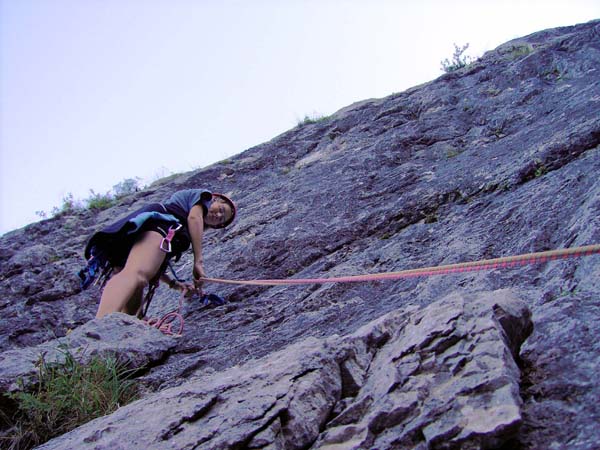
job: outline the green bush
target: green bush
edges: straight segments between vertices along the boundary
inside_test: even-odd
[[[473,58],[464,54],[468,47],[469,47],[469,43],[468,43],[461,47],[460,47],[453,43],[455,49],[451,60],[447,59],[447,58],[441,61],[441,70],[447,73],[455,71],[467,66],[473,62]]]
[[[90,197],[81,201],[75,199],[73,194],[69,193],[64,197],[61,207],[53,207],[50,214],[54,217],[61,215],[75,214],[85,210],[100,211],[111,207],[115,205],[117,201],[121,198],[139,191],[139,178],[129,178],[113,186],[112,191],[105,194],[97,193],[90,189]],[[46,219],[48,215],[44,210],[36,211],[36,215],[42,219]]]
[[[61,207],[53,207],[52,212],[53,216],[64,214],[72,214],[77,212],[83,209],[81,203],[75,199],[72,193],[67,193],[63,198]]]
[[[96,355],[85,365],[79,362],[67,348],[63,348],[65,359],[61,364],[48,364],[41,355],[39,363],[39,383],[32,392],[19,392],[10,394],[10,398],[17,404],[17,409],[13,417],[8,419],[9,429],[0,436],[0,448],[29,449],[75,428],[93,419],[113,412],[121,406],[130,402],[136,398],[137,394],[133,381],[129,379],[131,372],[113,356],[101,357]]]
[[[109,208],[115,204],[116,198],[111,195],[110,192],[103,194],[96,193],[92,190],[90,190],[90,197],[85,200],[86,205],[87,209],[91,210],[100,211]]]
[[[303,119],[298,121],[298,126],[303,126],[305,125],[318,123],[326,120],[330,118],[330,116],[323,116],[316,114],[312,116],[306,115],[305,115]]]

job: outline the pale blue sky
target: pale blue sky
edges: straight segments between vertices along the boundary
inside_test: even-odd
[[[103,194],[125,178],[141,177],[146,184],[161,176],[203,167],[270,139],[296,125],[306,115],[328,115],[356,101],[388,95],[441,76],[440,61],[451,56],[454,44],[470,43],[469,55],[478,56],[505,41],[547,28],[584,22],[600,17],[599,0],[536,1],[479,1],[291,0],[203,0],[0,0],[0,234],[39,219],[34,212],[59,206],[67,192],[78,198],[88,198],[90,189]]]

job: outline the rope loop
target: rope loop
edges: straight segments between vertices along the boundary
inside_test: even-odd
[[[184,319],[181,313],[183,305],[183,300],[185,296],[185,291],[183,291],[179,299],[179,307],[162,316],[161,318],[150,318],[146,320],[143,320],[146,324],[157,329],[167,335],[180,336],[183,334],[184,326]]]

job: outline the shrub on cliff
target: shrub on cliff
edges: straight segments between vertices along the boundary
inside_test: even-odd
[[[447,73],[455,71],[467,66],[473,62],[473,58],[467,55],[463,55],[469,46],[469,43],[468,43],[461,47],[460,47],[453,43],[455,49],[451,60],[447,58],[441,61],[441,70]]]
[[[73,194],[69,193],[64,197],[61,207],[53,207],[51,211],[51,217],[55,217],[61,215],[66,215],[81,212],[86,210],[99,211],[109,208],[115,205],[119,199],[136,192],[140,190],[139,183],[139,178],[129,178],[113,186],[112,190],[104,194],[98,193],[90,189],[90,197],[81,201],[75,199]],[[35,211],[40,218],[45,218],[49,215],[44,211]]]
[[[93,419],[113,412],[121,406],[137,398],[135,387],[129,378],[130,372],[112,356],[103,357],[95,356],[86,364],[80,363],[68,349],[63,349],[65,357],[64,364],[48,364],[42,355],[39,362],[39,383],[32,392],[19,392],[9,395],[16,404],[17,409],[13,417],[3,419],[9,423],[9,429],[0,436],[0,448],[21,449],[28,449],[47,441],[52,438],[63,434]]]

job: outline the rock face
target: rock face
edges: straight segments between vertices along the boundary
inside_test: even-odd
[[[168,389],[122,408],[113,415],[96,420],[41,447],[47,449],[188,448],[209,449],[232,448],[260,448],[283,449],[324,448],[362,449],[371,448],[427,448],[490,447],[501,443],[514,434],[521,422],[518,368],[510,349],[517,349],[531,328],[529,309],[508,292],[473,295],[454,294],[419,311],[414,308],[392,312],[345,337],[334,336],[326,339],[309,338],[266,357]]]
[[[114,356],[122,363],[134,368],[147,368],[157,364],[176,346],[176,342],[156,329],[148,326],[135,318],[122,313],[115,313],[104,320],[93,320],[75,330],[66,337],[57,339],[32,347],[10,350],[0,354],[0,392],[13,392],[19,389],[16,380],[20,380],[27,388],[37,382],[38,363],[42,354],[46,363],[62,363],[65,359],[65,354],[67,350],[84,363],[93,356],[109,353]]]
[[[206,187],[229,194],[236,200],[241,215],[230,229],[206,233],[205,266],[210,276],[233,279],[328,277],[391,271],[600,243],[600,21],[560,29],[552,29],[506,43],[487,53],[479,61],[428,83],[380,100],[365,100],[313,124],[303,124],[236,157],[195,172],[178,176],[124,199],[118,206],[96,214],[90,212],[53,218],[3,236],[0,240],[0,349],[6,352],[33,347],[79,327],[93,318],[99,293],[96,289],[80,292],[76,272],[82,265],[82,246],[93,231],[145,202],[162,201],[178,188]],[[140,422],[158,420],[151,413],[139,412],[130,424],[123,419],[146,401],[150,412],[160,396],[176,400],[178,392],[190,392],[180,415],[161,419],[161,424],[175,424],[164,435],[177,448],[177,439],[187,439],[194,423],[208,420],[215,410],[237,411],[240,417],[279,417],[255,431],[241,431],[213,448],[403,448],[413,446],[482,448],[509,442],[512,448],[594,448],[600,442],[597,368],[600,364],[600,257],[591,257],[544,263],[523,268],[409,279],[388,282],[240,288],[220,285],[205,286],[230,300],[222,307],[210,308],[190,302],[185,307],[186,330],[167,355],[138,378],[148,394],[139,402],[82,427],[89,444],[105,445],[120,429],[134,430]],[[528,306],[535,326],[515,363],[506,354],[501,364],[496,343],[489,353],[458,363],[468,339],[448,340],[431,361],[412,361],[433,344],[403,355],[401,335],[421,318],[432,327],[422,333],[434,335],[438,326],[459,337],[459,328],[442,323],[450,304],[476,294],[510,288]],[[397,322],[398,344],[370,344],[348,360],[345,370],[339,358],[350,344],[399,313],[407,323]],[[264,387],[279,392],[274,398],[256,398],[236,383],[231,396],[258,406],[241,411],[220,389],[232,374],[248,383],[265,371]],[[306,372],[294,383],[285,373],[300,375],[301,360],[290,361],[288,367],[266,370],[270,361],[311,348],[306,361],[315,361],[315,372]],[[287,429],[302,412],[291,406],[295,391],[313,399],[296,407],[310,409],[312,417],[303,433]],[[179,294],[159,288],[149,315],[160,315],[176,306]],[[468,383],[465,371],[483,368],[492,381],[483,390],[461,391]],[[515,330],[527,330],[524,313],[500,320],[507,336],[515,336]],[[519,339],[503,338],[506,347],[515,355],[527,331],[518,331]],[[184,277],[190,277],[191,259],[183,258],[177,270]],[[392,390],[378,377],[393,371],[397,383]],[[72,448],[65,436],[49,443],[52,448]],[[150,445],[142,440],[128,442],[127,449]],[[520,368],[520,402],[515,394]],[[476,312],[462,312],[466,324]],[[384,395],[375,403],[367,395]],[[424,317],[440,316],[440,324]]]

